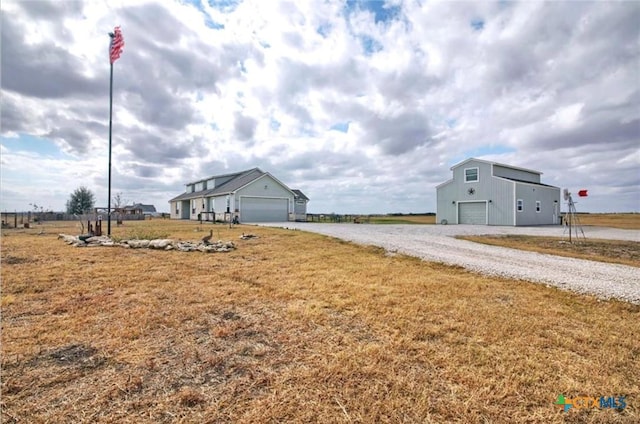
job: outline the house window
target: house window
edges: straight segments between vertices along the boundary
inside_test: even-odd
[[[541,201],[536,201],[536,212],[539,213],[541,212]]]
[[[521,199],[517,199],[516,208],[518,212],[522,212],[523,210],[523,200]]]
[[[475,167],[476,168],[467,168],[464,170],[465,178],[465,183],[472,182],[478,182],[479,180],[479,168]]]
[[[175,213],[178,214],[179,214],[179,208],[178,204],[176,204]]]

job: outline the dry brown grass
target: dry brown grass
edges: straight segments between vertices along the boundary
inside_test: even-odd
[[[400,215],[396,216],[390,215],[385,216],[371,216],[368,221],[369,223],[374,224],[435,224],[435,215]]]
[[[567,238],[518,235],[483,235],[481,236],[459,236],[458,238],[480,243],[562,256],[640,267],[640,243],[633,241],[605,240],[597,239],[574,239],[573,243],[568,242]]]
[[[640,214],[636,213],[600,213],[596,214],[579,214],[578,217],[582,225],[595,226],[600,226],[625,229],[640,229]],[[392,216],[371,216],[367,222],[374,224],[436,224],[435,215],[412,215]]]
[[[299,231],[239,226],[233,229],[215,225],[214,237],[236,241],[239,249],[226,255],[109,248],[73,248],[56,239],[57,228],[47,227],[45,235],[37,236],[38,229],[2,233],[2,422],[129,422],[133,423],[182,422],[465,422],[547,422],[630,423],[640,421],[640,341],[640,307],[616,301],[602,301],[536,284],[479,276],[457,268],[426,262]],[[560,392],[566,396],[626,395],[628,407],[620,412],[601,410],[560,412],[553,403]],[[179,238],[197,240],[202,234],[193,231],[197,224],[165,221],[131,223],[117,233],[139,226]],[[259,235],[257,239],[237,240],[242,231]]]
[[[582,225],[599,226],[616,228],[627,229],[640,229],[640,213],[603,213],[601,214],[579,214],[578,217]]]

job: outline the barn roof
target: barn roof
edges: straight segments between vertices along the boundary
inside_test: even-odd
[[[453,170],[459,167],[464,165],[471,161],[481,162],[484,163],[513,169],[541,175],[543,173],[539,171],[510,165],[491,161],[480,159],[474,158],[470,158],[454,165],[449,169]]]

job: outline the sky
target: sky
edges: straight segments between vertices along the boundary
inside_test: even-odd
[[[61,212],[74,189],[84,185],[96,195],[96,206],[107,206],[110,84],[109,32],[120,25],[125,42],[124,51],[113,67],[112,196],[118,193],[128,203],[154,204],[159,212],[169,211],[168,201],[184,191],[187,182],[258,167],[310,198],[308,213],[419,213],[436,211],[436,186],[451,178],[453,165],[471,157],[542,171],[542,182],[576,192],[587,188],[590,197],[575,199],[578,212],[640,212],[640,1],[520,2],[399,0],[379,1],[305,1],[165,0],[1,1],[0,211],[25,211],[35,207]]]

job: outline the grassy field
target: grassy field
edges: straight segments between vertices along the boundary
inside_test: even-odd
[[[569,243],[566,237],[546,237],[519,235],[484,235],[480,236],[459,236],[459,238],[475,242],[518,249],[569,257],[640,267],[640,243],[632,241],[604,240],[594,239],[582,239]]]
[[[435,224],[435,215],[400,215],[397,216],[389,215],[386,216],[371,216],[368,221],[369,223],[374,224]]]
[[[3,231],[1,240],[2,314],[2,422],[245,423],[268,422],[408,422],[636,423],[640,421],[640,306],[565,292],[544,285],[480,276],[456,267],[430,263],[305,232],[271,228],[214,225],[214,238],[235,241],[235,252],[207,254],[112,248],[73,248],[57,239],[57,232],[76,233],[78,229],[47,224],[28,230]],[[155,220],[127,224],[113,230],[118,237],[149,234],[197,241],[211,226],[185,222]],[[558,396],[626,396],[627,407],[621,411],[582,408],[563,412],[553,403]],[[238,240],[242,232],[256,234],[258,238]]]
[[[587,226],[601,226],[625,229],[640,229],[640,214],[636,213],[604,213],[600,214],[577,214],[581,224]],[[435,215],[374,215],[368,216],[364,215],[358,218],[362,222],[373,224],[436,224]]]
[[[601,214],[578,214],[578,218],[582,225],[611,227],[625,229],[640,229],[640,213],[606,213]]]

